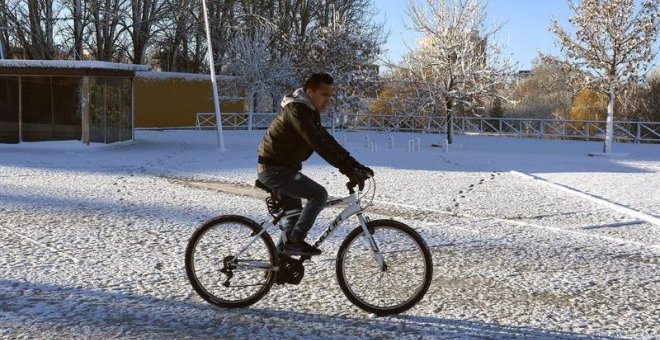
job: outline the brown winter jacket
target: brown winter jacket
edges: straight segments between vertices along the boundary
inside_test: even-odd
[[[263,138],[258,150],[258,163],[266,165],[275,165],[291,167],[298,170],[302,169],[302,162],[310,157],[314,151],[332,165],[341,170],[356,166],[356,162],[349,154],[326,130],[320,123],[320,115],[314,107],[302,88],[295,91],[293,95],[285,96],[281,103],[282,109],[270,125]]]

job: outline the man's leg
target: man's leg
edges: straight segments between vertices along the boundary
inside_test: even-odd
[[[302,210],[302,202],[300,198],[296,198],[288,196],[283,194],[279,194],[278,199],[284,211],[298,210]],[[299,219],[300,215],[296,215],[288,218],[284,223],[284,231],[287,241],[290,237],[290,234],[293,229],[297,223]],[[284,241],[280,236],[277,246],[278,250],[282,250],[284,246]]]
[[[281,195],[286,195],[295,198],[306,198],[307,202],[299,218],[290,235],[293,242],[302,242],[311,228],[316,218],[327,202],[328,195],[325,188],[311,179],[294,169],[283,167],[269,167],[259,175],[259,179],[267,186]]]

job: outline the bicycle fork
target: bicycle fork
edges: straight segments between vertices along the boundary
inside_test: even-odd
[[[385,263],[384,258],[373,237],[372,238],[372,233],[367,226],[367,222],[364,216],[360,212],[357,216],[363,231],[364,236],[366,241],[374,254],[375,260],[382,272],[387,270],[387,266]]]

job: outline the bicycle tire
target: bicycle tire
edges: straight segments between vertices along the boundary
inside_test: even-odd
[[[347,281],[346,274],[346,262],[349,249],[357,238],[363,234],[363,228],[359,226],[350,232],[342,243],[337,254],[336,268],[336,272],[338,283],[342,291],[349,301],[358,307],[368,312],[381,316],[396,314],[404,312],[415,306],[425,295],[431,283],[433,272],[432,257],[429,249],[424,240],[414,229],[407,225],[397,221],[391,220],[375,220],[367,222],[367,227],[370,232],[378,244],[378,238],[379,230],[390,229],[398,231],[409,237],[418,249],[423,258],[424,268],[422,281],[412,295],[404,302],[391,306],[378,306],[365,300],[364,297],[358,295]],[[365,254],[370,253],[373,262],[373,253],[369,247],[368,250],[363,250]],[[389,259],[384,254],[386,264]],[[383,251],[383,247],[379,246],[381,251]]]
[[[228,224],[232,223],[238,226],[243,226],[250,233],[249,237],[253,236],[260,232],[262,227],[254,221],[246,217],[237,215],[222,215],[211,219],[203,223],[193,234],[189,240],[186,250],[185,257],[185,266],[188,279],[197,294],[206,301],[214,305],[227,308],[233,308],[250,306],[258,301],[269,292],[275,280],[276,272],[272,270],[264,270],[264,282],[258,290],[246,298],[238,300],[230,300],[217,296],[209,291],[208,285],[203,284],[199,277],[195,269],[195,254],[201,239],[212,229],[216,226]],[[265,232],[261,234],[260,239],[265,247],[269,258],[270,267],[275,267],[277,260],[276,248],[269,234]],[[221,254],[217,256],[227,256],[229,255]],[[218,269],[218,278],[221,274]]]

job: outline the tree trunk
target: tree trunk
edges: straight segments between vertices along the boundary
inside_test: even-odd
[[[0,0],[0,59],[5,59],[6,49],[6,47],[4,43],[5,42],[6,28],[8,25],[7,15],[5,13],[6,4],[5,6],[5,0]]]
[[[75,0],[74,3],[74,15],[73,13],[74,19],[74,60],[82,60],[83,47],[82,24],[82,4],[81,0]]]
[[[252,126],[254,109],[255,105],[254,106],[255,98],[255,92],[250,90],[248,93],[247,99],[248,105],[248,131],[252,131]]]
[[[615,97],[614,84],[613,81],[610,85],[609,101],[608,106],[608,110],[607,108],[608,113],[606,125],[606,134],[604,144],[604,148],[603,153],[611,153],[612,149],[612,145],[614,141],[614,128],[613,124],[614,116],[614,109]]]
[[[453,144],[453,127],[454,115],[453,104],[452,100],[447,100],[446,109],[447,107],[446,123],[446,127],[447,143],[449,144]]]
[[[52,59],[55,53],[54,49],[53,26],[54,21],[52,8],[53,6],[53,0],[49,0],[44,2],[45,8],[45,44],[46,44],[45,48],[47,52],[47,59]]]
[[[3,9],[4,11],[4,5],[3,1],[0,1],[0,59],[5,59],[5,53],[4,40],[3,27],[6,27],[7,23],[4,19]]]

